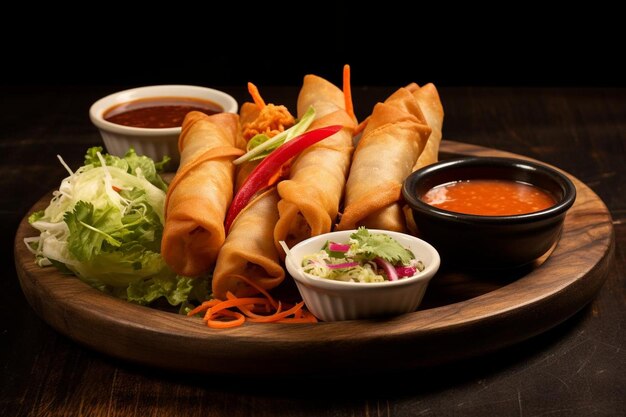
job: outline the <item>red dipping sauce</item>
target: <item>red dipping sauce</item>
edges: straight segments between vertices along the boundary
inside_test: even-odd
[[[439,185],[429,190],[421,199],[428,204],[449,211],[466,214],[489,216],[505,216],[532,213],[546,209],[556,204],[556,200],[552,195],[540,188],[526,183],[504,180],[493,180],[473,179],[464,181],[453,182]]]
[[[155,97],[151,98],[140,99],[121,104],[115,105],[104,112],[103,118],[112,123],[131,127],[148,128],[163,128],[180,127],[187,113],[191,111],[198,111],[210,115],[223,112],[223,108],[218,104],[208,100],[189,97]]]

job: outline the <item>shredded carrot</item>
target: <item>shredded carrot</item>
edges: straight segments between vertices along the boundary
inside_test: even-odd
[[[258,284],[251,280],[243,276],[239,276],[239,277],[242,281],[256,290],[261,294],[265,296],[270,302],[270,303],[274,308],[278,308],[278,304],[274,299],[267,291],[267,290],[260,286]]]
[[[230,317],[234,317],[236,319],[227,321],[221,320],[211,319],[207,321],[208,327],[219,329],[229,328],[241,326],[246,320],[243,314],[238,312],[234,312],[229,310],[224,310],[221,314],[220,318],[224,316]]]
[[[351,118],[356,120],[353,107],[352,94],[351,95],[350,66],[346,63],[343,68],[343,89],[345,104],[345,109],[348,114]]]
[[[272,315],[257,317],[250,317],[247,319],[253,322],[273,322],[278,321],[296,313],[298,311],[304,306],[304,302],[300,302],[293,307],[287,310],[283,311],[278,311]]]
[[[258,89],[253,83],[249,82],[248,83],[248,90],[254,102],[257,106],[259,109],[263,109],[266,105],[258,90]]]
[[[216,305],[221,301],[216,299],[212,299],[204,302],[203,303],[187,313],[188,316],[192,316],[200,313],[205,311],[211,307],[212,307]]]
[[[245,305],[240,305],[242,306],[238,306],[238,309],[242,311],[245,315],[246,317],[253,318],[260,318],[267,317],[267,315],[264,315],[258,314],[252,311],[252,309],[256,306],[253,306],[249,307]],[[227,299],[231,300],[236,298],[232,293],[228,292],[227,295]],[[280,312],[282,309],[280,302],[275,312]],[[267,313],[271,312],[268,310],[266,310],[266,314]]]
[[[269,137],[272,137],[289,128],[295,124],[295,119],[290,113],[286,107],[282,105],[275,105],[270,103],[261,109],[257,117],[252,121],[244,123],[242,127],[242,134],[245,140],[248,141],[258,134],[264,134]]]
[[[214,306],[209,308],[204,316],[204,320],[208,320],[217,313],[232,307],[236,307],[245,306],[251,304],[260,304],[269,301],[264,298],[234,298],[234,299],[222,301]]]
[[[264,297],[245,297],[239,298],[229,291],[226,295],[226,300],[212,299],[203,303],[189,312],[188,317],[205,312],[203,319],[210,328],[222,329],[240,326],[246,321],[261,323],[315,323],[318,319],[304,308],[304,302],[302,301],[284,310],[281,301],[277,302],[266,290],[247,278],[241,277],[243,281],[259,291]],[[233,307],[240,311],[229,310]],[[258,314],[262,311],[266,314]]]

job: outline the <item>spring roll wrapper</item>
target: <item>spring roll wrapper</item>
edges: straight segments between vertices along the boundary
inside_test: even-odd
[[[412,90],[413,94],[420,106],[428,124],[432,130],[424,149],[413,168],[414,171],[438,161],[438,154],[440,145],[442,138],[442,128],[444,116],[444,110],[439,95],[435,86],[431,82],[420,88],[415,84],[411,84],[407,88]],[[407,224],[407,228],[414,234],[418,233],[411,210],[406,204],[403,208]]]
[[[336,230],[347,230],[362,226],[374,229],[382,229],[402,232],[406,231],[406,223],[400,202],[402,182],[411,173],[413,167],[424,148],[430,131],[419,105],[408,88],[400,88],[384,102],[376,105],[355,151],[346,187],[345,209]]]
[[[438,153],[442,138],[442,129],[444,114],[443,106],[436,88],[432,83],[430,83],[414,90],[413,94],[419,105],[429,126],[432,130],[424,149],[413,168],[414,171],[438,161]]]
[[[228,290],[239,297],[256,295],[258,291],[246,284],[240,277],[244,277],[255,282],[264,289],[269,290],[277,286],[284,280],[285,272],[281,265],[278,252],[274,245],[273,236],[274,228],[278,218],[277,204],[279,199],[275,186],[256,197],[241,211],[232,224],[230,230],[218,255],[217,261],[212,280],[212,291],[215,297],[225,299]],[[239,165],[237,169],[236,189],[240,188],[247,177],[260,161],[251,161]],[[242,125],[247,121],[252,120],[258,115],[258,108],[253,103],[244,103],[240,112],[240,121]]]
[[[285,273],[280,263],[278,252],[274,245],[273,238],[274,227],[278,219],[278,194],[275,186],[259,195],[243,209],[234,221],[224,244],[220,250],[212,282],[212,292],[217,298],[224,299],[228,290],[237,296],[249,296],[257,294],[257,290],[247,285],[241,277],[251,280],[263,288],[269,290],[279,285],[284,279]]]
[[[243,141],[239,134],[238,115],[225,113],[208,116],[199,112],[190,112],[184,120],[179,141],[179,148],[181,159],[179,170],[169,186],[165,206],[165,222],[161,249],[162,255],[172,270],[179,274],[187,276],[199,276],[209,271],[213,266],[225,238],[224,223],[225,215],[233,196],[233,186],[235,169],[232,161],[243,153],[242,147]]]
[[[307,75],[298,98],[298,116],[302,116],[310,105],[316,109],[316,119],[309,128],[311,130],[326,126],[338,124],[345,126],[342,130],[305,150],[297,158],[290,169],[290,178],[279,183],[278,190],[281,199],[278,204],[279,219],[274,230],[274,243],[280,254],[285,256],[278,242],[282,240],[290,247],[309,237],[329,232],[332,228],[338,212],[344,189],[353,150],[353,132],[357,122],[346,113],[343,92],[328,81],[313,75]]]

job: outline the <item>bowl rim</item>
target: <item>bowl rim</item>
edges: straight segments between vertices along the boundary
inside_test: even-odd
[[[208,87],[194,85],[178,84],[162,84],[137,87],[118,91],[107,95],[95,101],[89,108],[89,117],[93,124],[100,129],[115,133],[128,135],[149,136],[178,135],[181,131],[181,127],[160,128],[146,128],[121,125],[107,121],[103,117],[105,111],[115,105],[121,104],[138,99],[153,97],[158,97],[158,94],[151,94],[152,91],[165,89],[172,90],[183,90],[186,92],[174,93],[164,93],[170,97],[198,97],[192,92],[204,92],[220,98],[218,104],[223,107],[225,113],[237,113],[238,109],[238,104],[234,97],[224,91]],[[134,94],[139,94],[139,97],[129,98],[117,101],[117,97]],[[222,105],[221,101],[228,103],[226,106]]]
[[[288,270],[292,268],[297,270],[299,274],[293,274],[289,271],[294,280],[304,284],[325,289],[337,290],[340,289],[348,290],[348,289],[360,291],[368,289],[394,288],[411,285],[423,281],[429,282],[439,269],[441,262],[441,258],[436,248],[426,241],[410,234],[378,229],[367,229],[373,233],[382,233],[387,234],[395,238],[398,236],[416,241],[418,245],[431,255],[431,262],[421,271],[418,274],[393,281],[375,282],[371,283],[363,282],[341,281],[333,280],[315,276],[303,271],[294,261],[290,253],[286,255],[285,262]],[[356,231],[356,229],[345,230],[330,232],[305,239],[292,247],[290,251],[300,245],[307,244],[314,240],[320,240],[329,239],[337,235],[344,235],[348,236]]]
[[[403,183],[402,194],[409,207],[414,211],[418,211],[439,219],[487,225],[517,224],[528,223],[554,218],[564,214],[574,203],[576,198],[576,188],[572,181],[563,173],[557,169],[544,163],[519,158],[480,156],[472,156],[448,159],[437,162],[415,171],[408,176]],[[564,191],[563,196],[554,206],[538,211],[529,213],[500,216],[487,216],[455,212],[439,208],[426,203],[419,198],[414,191],[418,182],[440,172],[459,167],[500,167],[531,172],[537,172],[558,184]]]

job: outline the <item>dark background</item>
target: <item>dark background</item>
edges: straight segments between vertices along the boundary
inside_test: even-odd
[[[261,2],[250,5],[226,2],[205,2],[201,6],[179,2],[135,13],[114,3],[100,4],[89,10],[61,10],[58,4],[4,15],[7,20],[18,19],[18,31],[6,24],[2,29],[3,63],[0,68],[0,85],[100,85],[133,86],[167,83],[185,83],[209,86],[240,86],[251,80],[258,85],[299,85],[305,73],[315,73],[335,82],[340,82],[342,64],[352,64],[353,85],[376,85],[399,86],[414,81],[419,83],[434,82],[440,86],[626,86],[626,67],[623,63],[624,30],[617,11],[597,1],[578,7],[548,10],[548,4],[506,2],[501,6],[441,4],[437,11],[420,2],[402,1],[360,2],[353,5],[340,1]]]

